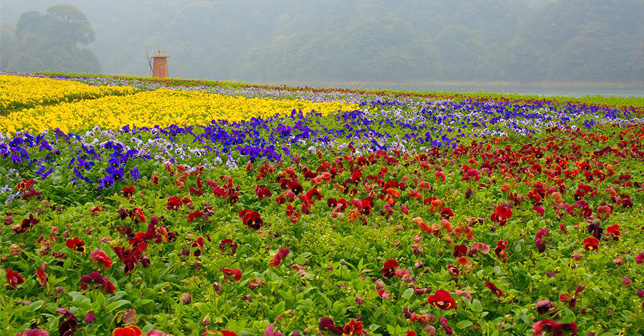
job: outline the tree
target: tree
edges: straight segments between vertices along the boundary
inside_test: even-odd
[[[91,25],[82,12],[71,5],[56,5],[49,8],[46,15],[42,15],[37,11],[30,11],[23,13],[16,26],[14,39],[3,40],[1,65],[3,69],[23,72],[50,71],[94,73],[100,72],[100,65],[96,55],[84,46],[94,42],[95,38]]]

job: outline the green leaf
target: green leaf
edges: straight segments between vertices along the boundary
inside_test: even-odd
[[[515,248],[514,248],[516,252],[521,252],[522,250],[522,248],[523,240],[520,240],[515,246]]]
[[[563,324],[574,322],[576,319],[576,317],[574,313],[569,309],[565,309],[564,312],[565,315],[563,317],[560,321],[560,323],[565,323]]]
[[[105,307],[105,311],[106,313],[110,313],[123,306],[127,304],[130,304],[130,301],[126,300],[119,300],[110,304]]]
[[[459,322],[454,326],[459,329],[465,329],[473,325],[473,322],[472,322],[468,320],[464,320]]]
[[[477,299],[473,299],[472,304],[471,306],[473,311],[477,312],[481,312],[483,309],[481,302]]]
[[[403,292],[402,297],[405,299],[409,299],[414,293],[414,289],[412,288],[408,288]]]
[[[286,302],[285,301],[281,301],[275,305],[273,310],[272,311],[271,316],[272,314],[272,318],[275,318],[284,310]]]
[[[32,302],[29,306],[33,308],[33,311],[35,311],[39,309],[44,305],[44,301],[42,300],[37,300],[39,301]]]

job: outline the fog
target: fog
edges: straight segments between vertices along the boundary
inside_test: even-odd
[[[219,1],[171,0],[61,0],[84,14],[87,24],[78,16],[71,16],[59,7],[49,15],[47,9],[62,2],[43,0],[1,0],[0,70],[9,71],[62,71],[147,76],[149,71],[146,53],[160,51],[168,55],[169,72],[172,77],[278,84],[325,85],[423,85],[427,83],[449,84],[475,82],[516,83],[620,83],[644,89],[644,0],[366,0],[354,1],[332,0],[305,1],[301,0],[223,0]],[[73,28],[58,25],[62,21]]]

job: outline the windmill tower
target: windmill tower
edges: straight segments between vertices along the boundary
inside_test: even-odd
[[[169,56],[161,53],[159,49],[158,52],[149,57],[146,51],[146,56],[148,56],[149,71],[149,75],[155,78],[168,78],[168,72],[167,59]],[[150,57],[152,60],[151,62]]]

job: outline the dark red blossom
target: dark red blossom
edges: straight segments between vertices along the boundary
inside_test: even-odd
[[[455,245],[454,248],[453,256],[456,258],[458,258],[462,256],[467,255],[468,249],[469,248],[465,245],[463,244],[461,245]]]
[[[16,233],[23,233],[27,231],[30,228],[34,226],[40,222],[40,219],[35,218],[33,214],[30,214],[28,218],[23,219],[22,223],[12,226],[12,230]]]
[[[444,290],[438,290],[435,294],[428,296],[428,303],[432,306],[438,308],[442,310],[448,310],[456,307],[456,304],[454,300],[448,292]]]
[[[498,242],[497,240],[497,246],[494,251],[497,256],[500,256],[503,251],[507,248],[508,241],[503,241],[499,240]]]
[[[259,200],[263,200],[266,197],[270,198],[271,196],[272,198],[272,194],[270,190],[267,186],[261,185],[256,185],[255,188],[255,192]]]
[[[548,228],[541,228],[535,237],[535,243],[539,251],[540,252],[544,252],[546,248],[546,245],[544,241],[544,237],[549,236],[549,232]]]
[[[226,279],[236,281],[240,281],[242,278],[242,273],[241,269],[237,268],[231,270],[228,268],[224,268],[219,271],[223,272],[226,277]]]
[[[587,237],[589,238],[585,238],[583,242],[584,246],[584,249],[587,251],[598,251],[599,247],[598,248],[599,242],[599,241],[597,238],[593,237]]]
[[[196,249],[192,252],[193,256],[198,257],[201,255],[204,247],[204,240],[202,237],[198,237],[191,245],[191,249],[192,248]]]
[[[554,308],[554,312],[558,311],[555,307],[553,303],[548,300],[537,301],[535,308],[540,315],[542,315]]]
[[[441,210],[441,217],[447,219],[449,219],[455,215],[449,207],[446,207]]]
[[[453,335],[453,328],[448,325],[448,321],[446,317],[445,316],[441,316],[439,320],[441,325],[445,331],[447,335]]]
[[[381,272],[384,277],[388,279],[392,279],[395,274],[395,270],[399,265],[397,261],[393,259],[388,259],[383,265]]]
[[[219,249],[220,249],[222,253],[225,253],[227,249],[228,250],[230,255],[234,255],[236,252],[238,245],[238,244],[231,239],[222,239],[219,245]]]
[[[563,335],[563,331],[568,330],[571,332],[571,335],[577,335],[577,326],[575,322],[565,323],[561,323],[553,320],[547,319],[545,320],[539,321],[533,324],[533,336],[540,336],[544,335],[544,330],[548,330],[552,331],[552,335],[560,336]]]
[[[86,249],[85,248],[85,243],[77,237],[75,237],[71,239],[67,239],[66,244],[67,247],[74,250],[78,252],[84,253]]]
[[[490,289],[490,291],[498,297],[500,298],[501,297],[507,295],[493,283],[489,281],[486,281],[485,285]]]
[[[42,194],[38,191],[34,189],[31,189],[22,194],[21,198],[24,200],[28,200],[33,197],[34,197],[37,199],[42,199]]]
[[[5,276],[8,283],[7,288],[8,289],[14,289],[18,286],[22,285],[24,282],[24,278],[16,272],[11,269],[5,269]]]
[[[351,319],[349,323],[348,323],[344,326],[342,335],[352,336],[356,335],[360,335],[362,334],[363,328],[362,321],[354,321],[354,319]]]
[[[279,266],[283,259],[288,255],[290,251],[288,247],[284,248],[283,247],[279,247],[278,251],[270,261],[269,260],[269,265],[276,267]]]
[[[263,225],[263,221],[260,214],[256,212],[249,210],[241,210],[239,213],[239,218],[242,219],[243,224],[248,227],[256,231],[260,229]]]
[[[312,188],[312,189],[308,191],[305,195],[305,201],[310,204],[314,204],[317,201],[323,198],[323,195],[316,189],[318,188]]]
[[[565,293],[560,295],[559,300],[562,302],[568,302],[570,308],[575,307],[577,301],[577,297],[578,293],[579,293],[585,289],[585,286],[578,285],[576,290],[573,296],[569,294]]]
[[[124,197],[130,200],[133,196],[134,191],[134,187],[133,186],[123,187],[123,197]]]
[[[618,224],[613,224],[615,225],[608,226],[607,229],[608,234],[610,234],[613,239],[613,240],[618,241],[620,236],[620,228]]]
[[[23,180],[17,184],[14,188],[15,189],[20,192],[31,189],[34,183],[34,181],[35,180],[31,179],[27,181],[24,177]]]
[[[187,219],[187,223],[192,223],[193,221],[202,219],[204,217],[204,213],[202,211],[198,210],[197,211],[191,212],[188,215]]]
[[[329,331],[337,335],[342,335],[343,333],[343,328],[335,325],[332,319],[327,317],[325,317],[320,320],[318,327],[320,331]]]
[[[80,280],[80,285],[81,289],[86,290],[88,287],[93,286],[93,288],[102,288],[105,293],[109,294],[113,294],[115,290],[115,287],[112,282],[109,281],[106,276],[102,277],[98,272],[93,272],[89,274],[82,276]]]
[[[512,210],[508,207],[504,205],[500,205],[495,208],[495,212],[491,214],[490,218],[493,222],[498,223],[502,226],[506,224],[508,219],[512,218],[513,214]]]
[[[59,326],[58,331],[60,336],[73,336],[76,331],[78,324],[78,320],[74,314],[70,310],[66,309],[57,309],[55,312],[62,314],[64,316],[60,319],[61,323]]]
[[[45,286],[47,280],[47,276],[49,276],[45,273],[45,269],[46,263],[43,263],[40,268],[37,268],[35,269],[36,273],[39,283],[41,286]]]
[[[112,264],[112,259],[103,251],[99,249],[97,249],[90,253],[90,255],[91,259],[99,263],[106,269],[110,269]]]
[[[175,211],[179,209],[179,208],[183,203],[181,199],[181,198],[174,196],[171,197],[170,196],[167,202],[166,207],[169,210],[173,210]]]
[[[122,261],[125,265],[124,271],[126,275],[133,271],[136,264],[139,263],[145,268],[149,267],[150,263],[149,259],[143,255],[141,247],[137,246],[130,249],[128,249],[121,247],[116,246],[112,248],[117,255]]]

